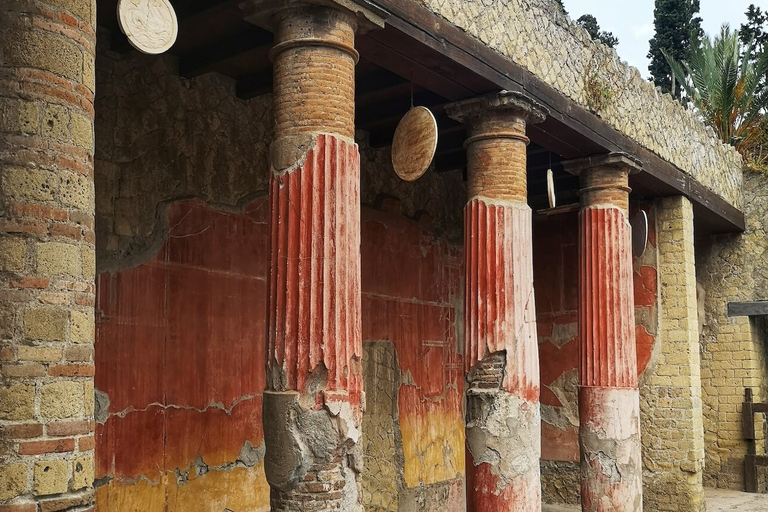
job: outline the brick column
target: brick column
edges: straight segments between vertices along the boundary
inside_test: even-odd
[[[702,480],[704,461],[704,440],[701,389],[701,374],[695,264],[693,210],[691,202],[682,195],[659,200],[656,207],[659,275],[661,296],[660,305],[660,332],[656,359],[645,373],[641,394],[641,404],[644,481],[644,504],[647,509],[660,512],[701,512],[705,509]]]
[[[0,3],[0,232],[0,478],[0,509],[7,511],[31,511],[90,510],[93,502],[93,409],[94,269],[93,108],[95,46],[95,0],[14,0]]]
[[[527,204],[526,137],[526,122],[541,122],[547,113],[542,107],[522,95],[507,91],[453,104],[447,108],[448,115],[467,124],[468,203],[465,208],[464,248],[465,254],[465,323],[467,478],[467,510],[488,511],[492,510],[541,511],[539,462],[541,449],[539,395],[539,370],[533,283],[531,211]]]
[[[271,146],[270,208],[271,246],[268,309],[267,387],[263,404],[266,449],[265,470],[271,489],[271,510],[362,510],[361,480],[362,456],[360,438],[363,399],[360,267],[360,160],[354,137],[354,68],[359,56],[353,46],[359,18],[353,13],[330,2],[323,5],[299,1],[253,2],[254,19],[264,25],[265,13],[276,37],[271,55],[274,65],[273,108],[276,135]]]
[[[579,216],[579,332],[580,348],[579,398],[581,465],[581,502],[583,511],[642,511],[642,483],[639,405],[632,268],[631,228],[628,221],[629,186],[628,175],[640,168],[636,161],[623,154],[611,154],[567,163],[565,169],[581,177],[581,210]]]

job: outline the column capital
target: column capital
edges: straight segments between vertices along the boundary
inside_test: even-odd
[[[611,153],[603,155],[598,155],[571,161],[563,162],[564,170],[580,177],[580,192],[582,208],[597,206],[612,206],[618,208],[628,215],[629,203],[629,194],[632,190],[629,186],[629,175],[640,172],[642,165],[638,159],[624,153]]]
[[[577,159],[562,162],[564,169],[568,172],[575,175],[580,176],[589,171],[596,170],[606,170],[625,171],[629,174],[634,174],[642,171],[642,162],[638,159],[628,154],[619,152],[607,153],[609,154],[598,155]]]
[[[475,119],[479,118],[488,113],[504,113],[514,117],[521,118],[527,123],[532,124],[542,122],[549,113],[548,109],[523,93],[503,90],[502,91],[460,101],[447,105],[445,111],[451,119],[467,124],[473,124]]]
[[[357,19],[359,31],[369,31],[384,27],[384,22],[390,13],[368,0],[245,0],[240,4],[240,8],[244,15],[245,19],[257,25],[272,30],[275,24],[275,17],[281,13],[293,9],[311,6],[320,7],[329,7],[345,13]]]

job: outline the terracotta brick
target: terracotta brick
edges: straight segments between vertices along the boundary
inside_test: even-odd
[[[36,455],[48,453],[61,453],[74,451],[75,444],[75,440],[71,438],[66,439],[45,441],[36,441],[19,443],[19,454],[24,455]]]
[[[79,438],[78,443],[78,449],[81,451],[86,451],[93,450],[95,446],[95,439],[92,435],[91,436]]]
[[[95,426],[93,420],[83,420],[85,421],[63,422],[48,423],[46,432],[50,436],[67,436],[84,435],[92,433]]]
[[[77,305],[84,306],[95,307],[95,297],[91,295],[78,294],[75,298],[75,302]]]
[[[40,512],[63,512],[78,507],[77,510],[81,510],[81,507],[87,506],[94,501],[93,493],[87,493],[83,495],[77,495],[69,497],[62,497],[53,499],[43,500],[39,502]]]
[[[32,217],[40,220],[51,221],[65,221],[68,217],[68,213],[66,210],[48,207],[43,205],[23,203],[16,203],[13,208],[14,215],[25,217]]]
[[[86,377],[95,375],[95,366],[91,364],[58,364],[50,367],[48,372],[49,376],[56,377]]]
[[[65,224],[51,224],[49,228],[49,232],[51,236],[61,236],[69,238],[76,240],[81,240],[83,237],[83,233],[82,228]]]
[[[23,277],[19,280],[11,281],[10,286],[18,288],[45,289],[50,285],[50,279],[45,278],[33,277]]]
[[[59,13],[59,19],[64,23],[69,26],[73,27],[77,27],[78,25],[78,20],[74,17],[66,13]]]
[[[27,439],[41,436],[43,433],[43,428],[41,424],[35,423],[30,424],[8,425],[2,428],[2,436],[6,439]]]

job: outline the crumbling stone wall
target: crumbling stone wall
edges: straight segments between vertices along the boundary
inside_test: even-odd
[[[691,111],[685,109],[669,95],[662,95],[634,69],[622,62],[614,50],[593,41],[584,29],[576,25],[553,0],[470,0],[459,2],[452,0],[417,0],[422,4],[506,57],[519,64],[562,93],[584,107],[596,110],[598,115],[616,129],[675,165],[738,208],[742,207],[741,186],[741,158],[732,147],[721,143],[710,128],[704,126]],[[590,93],[590,86],[604,90],[609,99],[597,109],[594,95]]]
[[[96,189],[98,286],[100,317],[97,349],[99,502],[112,510],[190,510],[202,504],[254,511],[268,507],[269,490],[264,479],[261,422],[263,304],[257,299],[266,277],[266,223],[267,149],[271,136],[270,96],[243,101],[234,98],[234,82],[215,74],[187,80],[175,76],[175,62],[170,57],[118,56],[101,47],[98,66]],[[367,499],[384,510],[451,510],[463,503],[462,366],[455,326],[460,324],[460,257],[455,246],[460,243],[464,192],[461,173],[429,174],[413,184],[400,181],[392,171],[388,152],[366,147],[366,133],[358,133],[362,159],[362,201],[377,208],[364,208],[363,261],[365,360],[388,370],[372,372],[370,388],[390,391],[371,394],[372,421],[382,434],[364,439],[368,461],[364,475]],[[246,317],[254,323],[236,325],[231,320]],[[173,389],[174,400],[166,400],[161,390]],[[238,355],[251,369],[227,359]],[[227,353],[231,346],[242,347],[241,352]]]
[[[751,387],[755,394],[755,402],[768,400],[768,375],[765,340],[756,324],[746,317],[727,317],[727,303],[732,301],[768,300],[768,268],[766,264],[768,213],[768,177],[764,174],[746,170],[744,174],[745,211],[747,228],[743,234],[723,235],[712,237],[702,236],[696,240],[696,271],[699,290],[701,341],[701,373],[706,457],[705,462],[704,483],[708,486],[731,489],[743,489],[743,464],[746,447],[741,434],[741,408],[745,387]]]

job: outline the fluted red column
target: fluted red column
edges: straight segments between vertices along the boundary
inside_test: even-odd
[[[276,43],[271,53],[274,67],[273,108],[275,135],[271,147],[270,218],[271,248],[267,321],[267,388],[264,394],[263,415],[266,448],[265,471],[271,490],[271,509],[280,511],[315,510],[362,511],[360,473],[362,466],[360,431],[363,399],[360,264],[360,156],[354,140],[354,69],[359,56],[353,46],[359,19],[351,1],[343,8],[330,2],[282,1],[252,2],[250,19],[273,28]]]
[[[517,93],[503,92],[453,104],[447,108],[448,115],[467,124],[468,203],[465,208],[464,250],[465,254],[465,324],[467,476],[467,510],[472,511],[540,511],[540,443],[539,370],[532,265],[531,211],[527,204],[526,155],[526,122],[540,122],[547,112],[531,100]]]
[[[579,257],[580,261],[579,294],[579,325],[580,347],[579,397],[581,464],[581,491],[582,511],[642,511],[642,478],[639,405],[632,270],[631,228],[628,221],[629,174],[640,169],[636,161],[623,154],[611,154],[566,164],[568,170],[580,175],[582,208],[579,217]]]

